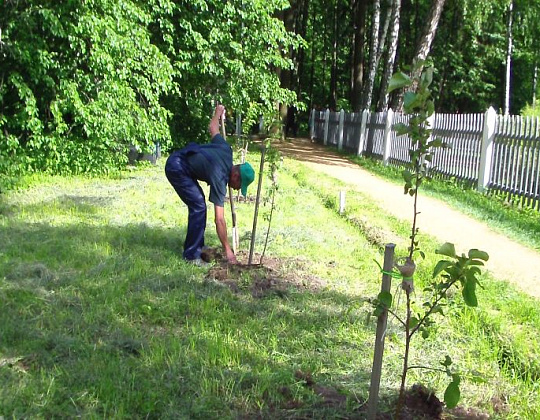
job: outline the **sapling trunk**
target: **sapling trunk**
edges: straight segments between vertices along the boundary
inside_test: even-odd
[[[253,226],[251,234],[251,241],[248,261],[248,265],[252,264],[254,249],[256,233],[257,223],[258,211],[260,200],[261,191],[265,156],[266,148],[263,144],[261,151],[261,160],[260,164],[258,185],[256,198],[254,215]]]
[[[245,163],[248,150],[249,142],[248,140],[245,140],[245,146],[244,144],[241,150],[241,162],[242,164]],[[237,202],[239,202],[240,196],[240,190],[238,190],[237,197]]]
[[[266,251],[268,242],[271,225],[272,219],[275,203],[275,194],[276,190],[275,185],[272,189],[271,206],[266,235],[264,247],[261,256],[260,260],[260,264],[262,265],[264,256]]]
[[[405,326],[405,349],[403,366],[401,380],[400,391],[397,405],[396,410],[396,419],[399,419],[404,401],[404,395],[405,391],[406,381],[408,370],[408,359],[410,350],[410,346],[412,335],[410,332],[411,309],[410,289],[405,290],[407,303]]]
[[[233,192],[230,186],[228,188],[230,205],[231,209],[232,229],[232,249],[235,254],[238,248],[239,242],[236,219],[236,211],[234,203]],[[225,119],[223,115],[220,118],[220,125],[223,137],[226,141],[226,134]]]

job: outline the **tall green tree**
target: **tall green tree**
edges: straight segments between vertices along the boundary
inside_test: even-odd
[[[0,152],[4,165],[17,164],[20,171],[41,170],[49,172],[105,172],[125,161],[127,146],[134,144],[143,149],[151,146],[156,141],[168,141],[167,111],[159,103],[160,96],[172,87],[172,67],[165,56],[151,43],[147,28],[151,17],[137,2],[100,0],[59,3],[35,0],[4,2],[0,8],[0,25],[3,34],[0,72],[0,100],[1,106],[0,127],[3,146]]]
[[[281,87],[277,69],[291,69],[292,63],[287,53],[289,47],[297,48],[300,38],[286,30],[277,12],[288,7],[288,3],[280,0],[266,1],[244,1],[238,0],[226,2],[211,0],[207,1],[175,2],[164,0],[152,0],[153,7],[157,10],[153,20],[158,23],[153,30],[157,45],[168,56],[174,67],[174,93],[163,98],[167,108],[173,112],[171,130],[175,147],[189,141],[201,141],[206,138],[207,118],[214,100],[224,103],[230,111],[235,110],[240,111],[246,120],[243,127],[248,127],[262,114],[276,114],[276,103],[292,103],[295,98],[294,93]]]
[[[29,171],[88,173],[108,172],[125,164],[127,147],[134,145],[140,150],[151,150],[157,141],[167,148],[204,138],[212,101],[222,101],[231,110],[243,111],[253,122],[261,113],[275,111],[276,102],[291,103],[296,98],[292,91],[281,88],[275,69],[292,67],[292,61],[282,52],[299,45],[300,38],[286,30],[275,14],[289,5],[285,0],[224,2],[199,0],[184,2],[169,0],[75,0],[67,2],[53,2],[46,0],[6,0],[0,4],[0,173],[5,179]]]

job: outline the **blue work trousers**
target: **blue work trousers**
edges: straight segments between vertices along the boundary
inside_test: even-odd
[[[191,176],[189,169],[186,164],[184,155],[181,150],[172,153],[167,160],[165,167],[165,172],[168,179],[180,198],[188,206],[188,225],[183,254],[184,259],[189,260],[200,258],[202,249],[204,245],[204,237],[207,215],[207,209],[205,197],[202,189],[196,179]]]

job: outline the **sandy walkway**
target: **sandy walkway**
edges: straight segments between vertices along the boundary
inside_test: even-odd
[[[421,213],[418,217],[418,224],[424,233],[428,233],[444,242],[454,242],[457,252],[462,252],[472,248],[478,248],[488,252],[490,258],[486,266],[496,278],[507,280],[514,283],[530,295],[540,298],[540,254],[515,242],[490,229],[488,225],[477,221],[450,208],[443,202],[421,195],[418,200]],[[313,143],[306,139],[295,139],[291,142],[280,143],[279,147],[283,154],[304,162],[310,167],[352,185],[371,197],[390,213],[401,219],[411,220],[411,198],[403,193],[402,186],[389,183],[374,176],[333,152],[332,149]]]

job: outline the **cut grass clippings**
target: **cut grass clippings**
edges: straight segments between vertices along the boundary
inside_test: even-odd
[[[0,416],[14,418],[90,417],[111,418],[362,418],[362,406],[368,395],[375,326],[367,300],[375,297],[380,288],[380,272],[374,260],[382,261],[381,246],[390,239],[405,249],[410,229],[356,191],[348,191],[346,215],[339,215],[331,194],[343,184],[319,174],[314,178],[302,164],[286,159],[279,175],[280,188],[269,237],[268,257],[282,262],[281,269],[306,281],[318,279],[318,288],[291,287],[283,293],[258,295],[251,293],[249,274],[237,279],[239,287],[233,290],[207,277],[208,270],[190,265],[181,260],[182,241],[185,235],[187,211],[163,176],[163,162],[127,173],[117,179],[94,179],[53,177],[36,180],[25,190],[0,196]],[[537,382],[539,310],[534,301],[507,285],[486,277],[479,295],[479,309],[463,308],[457,294],[446,309],[448,316],[437,322],[429,339],[413,341],[414,362],[436,366],[449,353],[462,374],[462,406],[490,414],[494,418],[537,418],[540,414]],[[390,412],[399,385],[403,344],[401,327],[391,320],[388,329],[381,390],[381,410]],[[241,250],[248,250],[254,202],[240,202],[236,205]],[[441,397],[448,380],[444,375],[413,369],[408,385],[421,381]],[[428,282],[435,256],[420,264],[417,281],[417,298],[420,302],[420,286]],[[261,206],[256,251],[263,250],[267,207]],[[210,209],[206,245],[219,246]],[[420,236],[421,247],[430,255],[436,244],[428,236]]]

